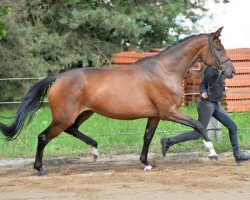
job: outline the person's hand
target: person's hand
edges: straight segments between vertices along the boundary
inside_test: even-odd
[[[208,97],[208,96],[207,92],[203,92],[201,95],[203,99],[209,98]]]

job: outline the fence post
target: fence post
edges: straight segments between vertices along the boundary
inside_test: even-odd
[[[209,139],[217,141],[221,141],[222,138],[221,133],[221,123],[213,117],[211,117],[211,121],[210,119],[208,126],[207,127],[207,135],[209,138]]]

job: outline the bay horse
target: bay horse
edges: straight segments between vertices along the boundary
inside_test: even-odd
[[[55,75],[51,75],[33,85],[24,97],[17,111],[14,122],[10,126],[0,123],[0,130],[8,140],[15,139],[22,129],[26,121],[30,122],[34,114],[41,105],[44,98],[48,92],[49,105],[52,113],[52,122],[45,130],[38,135],[38,142],[34,168],[42,175],[47,174],[42,165],[44,147],[54,138],[57,137],[60,133],[65,132],[81,140],[87,144],[92,146],[92,152],[96,159],[98,154],[97,147],[97,142],[78,130],[79,126],[95,113],[114,119],[131,120],[142,118],[148,118],[144,137],[144,141],[140,157],[141,162],[145,165],[145,170],[151,169],[147,159],[148,149],[158,124],[160,120],[167,120],[175,122],[191,127],[199,132],[203,138],[204,143],[206,147],[210,152],[209,157],[212,159],[218,159],[217,155],[213,147],[213,143],[208,138],[202,125],[196,120],[179,112],[178,109],[181,104],[183,96],[183,90],[182,86],[185,76],[189,69],[195,62],[200,61],[211,67],[221,71],[226,78],[231,78],[235,75],[235,70],[230,59],[228,57],[219,37],[223,27],[216,31],[208,34],[193,35],[182,40],[154,56],[141,59],[133,64],[124,67],[102,68],[86,68],[76,69]]]

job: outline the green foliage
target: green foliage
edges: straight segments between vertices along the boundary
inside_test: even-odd
[[[8,15],[8,14],[11,10],[10,6],[6,5],[1,5],[0,3],[0,17],[7,15]],[[6,34],[5,25],[1,20],[0,23],[0,41]]]

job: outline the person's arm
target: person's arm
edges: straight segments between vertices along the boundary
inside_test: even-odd
[[[211,80],[211,79],[214,75],[214,70],[209,67],[207,67],[204,72],[204,76],[202,82],[201,82],[199,87],[199,91],[203,99],[204,97],[204,99],[208,98],[208,87],[209,83]]]

